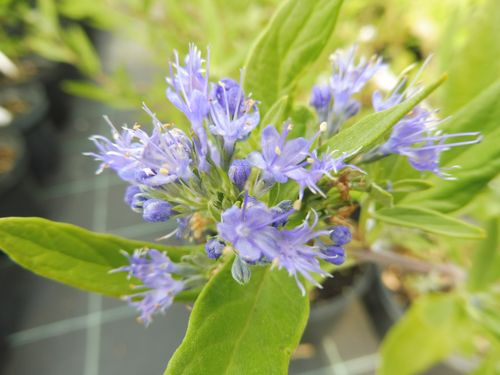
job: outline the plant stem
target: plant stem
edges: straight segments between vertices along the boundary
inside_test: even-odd
[[[465,281],[466,275],[464,271],[459,267],[450,263],[432,263],[399,254],[395,252],[383,251],[374,251],[370,249],[349,249],[349,254],[352,255],[362,262],[374,262],[382,265],[389,266],[393,265],[398,266],[407,270],[423,273],[437,272],[449,277],[457,284]]]

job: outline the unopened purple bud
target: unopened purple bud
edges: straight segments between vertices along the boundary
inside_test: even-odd
[[[235,81],[228,78],[221,79],[215,89],[215,95],[216,99],[223,109],[227,108],[231,115],[240,115],[241,110],[243,107],[244,95],[241,89],[239,84]]]
[[[271,208],[271,211],[273,215],[274,220],[272,224],[274,227],[278,227],[283,226],[287,223],[288,219],[288,217],[293,209],[293,202],[290,200],[281,201],[278,205]]]
[[[310,102],[311,105],[318,110],[326,109],[329,105],[332,97],[331,91],[328,85],[315,85],[312,90],[312,94]]]
[[[345,261],[345,251],[343,247],[334,245],[331,245],[321,250],[321,251],[326,257],[324,258],[326,261],[335,265],[340,265],[344,263]]]
[[[141,193],[141,191],[139,187],[134,185],[131,185],[127,187],[124,195],[124,201],[128,206],[132,206],[134,198],[135,195]]]
[[[150,222],[162,222],[167,221],[170,217],[172,213],[172,206],[168,202],[158,199],[150,199],[145,201],[143,205],[143,217],[145,221]]]
[[[346,226],[339,225],[334,227],[333,227],[330,234],[330,237],[335,244],[339,246],[342,246],[352,241],[352,235],[349,228]]]
[[[214,259],[218,259],[222,254],[223,250],[225,246],[224,242],[216,238],[211,238],[213,239],[208,240],[205,246],[205,250],[209,258]]]
[[[281,201],[277,206],[278,207],[282,210],[286,212],[291,211],[293,208],[293,201],[289,200],[283,200],[285,201]]]
[[[251,167],[249,163],[246,159],[237,159],[232,162],[228,172],[230,179],[238,188],[238,189],[243,190],[246,182],[249,176],[251,171]]]
[[[130,206],[134,211],[141,211],[144,204],[148,199],[145,195],[141,193],[138,193],[133,196],[131,201]]]
[[[344,112],[345,117],[348,118],[355,116],[359,111],[361,107],[360,103],[356,100],[351,100],[347,105]]]

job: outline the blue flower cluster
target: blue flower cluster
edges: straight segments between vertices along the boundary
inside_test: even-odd
[[[454,179],[440,167],[440,154],[453,147],[474,144],[481,140],[479,132],[467,132],[452,134],[443,134],[437,129],[441,122],[437,117],[437,110],[428,109],[421,103],[395,125],[389,139],[363,157],[363,162],[368,162],[392,154],[398,154],[406,157],[413,168],[423,172],[428,171],[446,179]],[[319,119],[326,122],[328,126],[328,134],[334,134],[350,118],[359,112],[361,108],[361,102],[353,97],[359,93],[383,65],[381,58],[374,56],[367,61],[363,56],[357,64],[354,63],[357,49],[355,46],[346,51],[339,50],[332,55],[333,73],[328,84],[313,86],[310,103],[315,109]],[[415,83],[422,70],[428,64],[426,60],[414,80],[408,84],[406,76],[400,80],[385,99],[381,91],[375,91],[372,96],[372,108],[377,112],[389,109],[414,96],[420,89]],[[470,139],[458,142],[446,143],[449,139],[466,137]]]
[[[453,143],[444,143],[448,138],[460,136],[478,136],[475,132],[444,136],[430,128],[434,112],[418,106],[396,125],[390,138],[366,155],[348,154],[318,146],[360,110],[361,102],[354,98],[383,64],[380,58],[362,59],[355,63],[356,48],[335,53],[332,58],[333,72],[328,84],[313,87],[311,103],[316,110],[320,125],[309,135],[291,137],[293,124],[260,124],[259,102],[243,92],[241,75],[239,83],[227,77],[214,83],[210,81],[208,50],[206,61],[194,45],[190,45],[188,53],[182,64],[177,53],[170,67],[166,96],[185,116],[190,125],[188,133],[160,120],[147,106],[142,107],[152,119],[152,131],[146,131],[138,124],[117,130],[106,117],[111,127],[112,140],[99,135],[91,137],[97,148],[97,153],[88,153],[101,163],[98,172],[110,168],[129,184],[124,197],[125,202],[148,222],[161,222],[171,219],[177,220],[177,229],[165,237],[172,235],[205,243],[205,258],[213,262],[227,252],[234,252],[233,276],[240,284],[249,280],[252,267],[264,264],[287,271],[295,279],[302,293],[306,292],[303,279],[320,287],[314,276],[330,276],[321,266],[324,261],[338,266],[345,261],[345,245],[351,241],[351,230],[346,226],[330,226],[327,219],[335,212],[328,211],[326,203],[335,199],[328,193],[342,175],[363,176],[364,172],[357,166],[348,162],[354,159],[364,161],[375,156],[397,154],[406,156],[415,169],[444,175],[439,166],[439,154],[450,147],[477,142],[477,139]],[[141,320],[148,324],[153,314],[168,307],[175,296],[201,277],[202,271],[175,264],[164,254],[155,250],[141,250],[128,257],[130,265],[118,269],[143,282],[140,292],[126,298],[141,311]],[[404,81],[385,100],[378,91],[372,96],[375,111],[388,109],[414,94],[419,89],[410,85],[403,91]],[[246,152],[249,148],[240,146],[254,130],[260,134],[260,148]],[[280,189],[288,193],[280,196]]]
[[[125,253],[129,261],[129,265],[114,270],[114,272],[128,272],[128,278],[136,278],[142,282],[141,286],[134,286],[139,292],[124,297],[124,299],[139,310],[141,314],[138,320],[147,326],[151,323],[153,314],[160,312],[163,313],[173,302],[175,296],[186,288],[186,284],[182,281],[174,278],[173,275],[177,273],[179,269],[177,265],[173,263],[167,255],[155,249],[138,249],[132,254]]]

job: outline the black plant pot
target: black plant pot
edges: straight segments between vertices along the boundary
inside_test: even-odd
[[[21,134],[10,127],[0,128],[0,217],[9,216],[25,216],[40,215],[31,193],[27,180],[28,164],[25,141]],[[21,311],[26,293],[19,293],[27,281],[21,276],[26,274],[18,266],[14,265],[0,248],[0,367],[5,361],[5,355],[7,350],[6,339],[7,334],[15,329],[16,323]]]
[[[40,181],[44,181],[45,178],[56,171],[59,164],[59,144],[58,137],[51,122],[47,117],[48,109],[48,103],[46,99],[44,87],[34,81],[14,84],[5,83],[0,86],[0,105],[10,110],[13,114],[13,120],[9,126],[13,129],[22,133],[26,141],[27,148],[29,152],[29,166],[34,176]]]
[[[26,175],[27,171],[27,159],[25,142],[22,136],[16,131],[10,127],[1,127],[0,130],[0,213],[6,202],[2,198],[6,193],[16,187]]]
[[[392,326],[403,316],[406,307],[407,306],[396,298],[396,295],[385,286],[382,280],[382,270],[379,266],[375,266],[373,280],[370,286],[370,291],[363,296],[363,302],[368,311],[374,328],[380,338],[383,338]]]
[[[362,296],[368,289],[375,275],[375,270],[373,265],[369,264],[364,264],[359,266],[355,266],[339,271],[333,273],[333,278],[327,279],[323,285],[324,289],[318,290],[319,295],[317,299],[311,303],[310,315],[305,335],[312,337],[316,340],[320,340],[331,331],[338,318],[349,304],[356,298]]]
[[[332,334],[333,329],[344,311],[355,299],[363,295],[369,287],[375,274],[374,267],[369,263],[344,269],[333,273],[333,278],[328,278],[323,285],[323,289],[318,289],[313,292],[313,298],[311,302],[309,320],[301,340],[304,350],[303,354],[298,354],[291,364],[290,373],[297,374],[304,372],[313,371],[326,365],[329,363],[327,354],[322,350],[318,350],[326,337]]]
[[[8,335],[18,330],[23,315],[28,301],[28,297],[33,287],[33,279],[28,272],[12,262],[9,258],[0,252],[0,297],[1,301],[0,316],[0,373],[2,373],[2,367],[6,364],[9,354]]]
[[[29,156],[24,137],[11,127],[0,128],[0,217],[19,216],[43,216],[43,211],[40,204],[36,201],[36,188],[29,173]]]
[[[54,124],[57,129],[65,129],[69,124],[69,119],[72,107],[73,97],[67,93],[62,89],[61,85],[64,80],[81,78],[76,68],[71,65],[64,63],[57,63],[39,59],[33,59],[38,73],[36,79],[40,81],[44,87],[48,103],[48,113]]]

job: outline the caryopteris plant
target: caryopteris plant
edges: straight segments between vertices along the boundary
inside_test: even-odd
[[[296,84],[317,59],[332,35],[342,1],[328,0],[305,1],[289,0],[283,4],[257,40],[238,79],[211,79],[209,49],[201,50],[191,43],[187,56],[175,54],[168,71],[166,98],[185,115],[187,126],[179,127],[157,117],[145,104],[143,108],[152,119],[152,128],[138,124],[117,130],[106,117],[111,129],[111,139],[98,134],[92,138],[97,150],[88,154],[100,162],[98,173],[110,169],[128,184],[124,201],[148,222],[177,221],[176,229],[161,240],[174,236],[192,244],[173,248],[160,243],[146,243],[90,232],[73,226],[35,218],[0,218],[0,246],[19,264],[39,274],[82,289],[124,299],[138,310],[140,323],[151,325],[155,315],[165,312],[174,301],[195,302],[186,337],[167,366],[166,374],[285,374],[310,312],[307,294],[344,261],[366,253],[376,261],[378,253],[370,249],[384,223],[415,228],[421,232],[472,239],[484,237],[484,230],[451,216],[442,208],[471,199],[453,187],[487,182],[497,174],[488,168],[455,175],[454,164],[472,144],[477,153],[487,153],[498,166],[498,144],[487,139],[482,144],[479,131],[456,125],[456,119],[439,120],[437,111],[423,101],[446,79],[442,78],[427,86],[420,84],[423,68],[400,75],[389,92],[373,90],[373,79],[386,63],[381,57],[363,58],[355,46],[332,53],[330,79],[312,88],[309,107],[296,101]],[[463,114],[489,110],[481,99]],[[441,156],[453,147],[455,159],[441,164]],[[401,254],[383,258],[400,262]],[[415,370],[424,368],[440,357],[427,361]],[[493,94],[498,104],[499,88]]]

